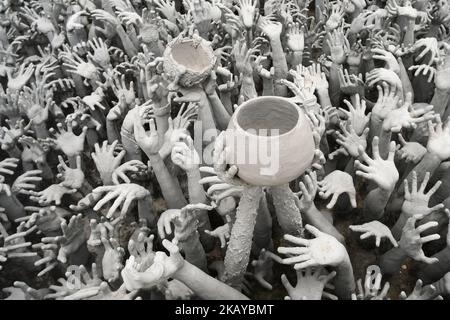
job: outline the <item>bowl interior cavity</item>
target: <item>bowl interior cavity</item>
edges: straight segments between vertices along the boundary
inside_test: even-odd
[[[272,130],[278,130],[278,134],[280,135],[290,131],[297,125],[299,115],[296,107],[287,101],[275,98],[265,98],[263,99],[255,99],[242,106],[237,115],[237,123],[244,131],[251,130],[251,131],[256,130],[256,134],[261,135],[267,135],[272,136],[277,135]],[[267,134],[262,131],[262,129],[267,129]]]
[[[196,45],[195,47],[192,41],[187,41],[175,44],[172,48],[172,52],[171,53],[173,58],[178,64],[182,65],[188,69],[195,71],[202,71],[206,68],[210,66],[211,60],[208,54],[205,50],[202,45]]]

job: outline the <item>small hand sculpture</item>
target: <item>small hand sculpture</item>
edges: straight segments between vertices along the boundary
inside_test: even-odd
[[[423,237],[420,236],[420,233],[424,232],[424,231],[437,226],[438,222],[434,221],[428,222],[424,224],[417,227],[415,225],[416,221],[423,217],[419,215],[415,215],[417,216],[410,217],[403,228],[401,238],[399,241],[399,246],[407,255],[415,260],[430,264],[437,262],[439,258],[435,258],[426,257],[422,248],[423,244],[440,238],[440,234],[433,234]]]
[[[296,245],[300,245],[300,247],[279,247],[278,252],[283,254],[292,255],[291,257],[282,259],[283,264],[294,264],[294,268],[297,270],[318,266],[336,266],[340,264],[348,258],[348,254],[345,248],[337,239],[332,236],[322,232],[313,226],[307,224],[304,228],[315,236],[316,238],[309,240],[288,235],[284,235],[284,239]]]
[[[102,194],[106,192],[107,193],[101,200],[97,202],[93,209],[97,211],[103,207],[106,203],[114,199],[115,199],[113,204],[108,211],[106,215],[108,219],[112,217],[121,204],[122,208],[120,213],[120,217],[124,218],[131,204],[135,200],[139,200],[144,198],[150,195],[149,191],[143,187],[139,185],[131,183],[132,184],[122,184],[110,186],[105,186],[99,187],[93,190],[94,194],[98,193]]]
[[[336,170],[327,175],[322,181],[317,182],[319,189],[319,195],[323,198],[329,198],[332,194],[332,198],[327,206],[328,209],[333,208],[337,201],[339,196],[343,193],[348,193],[352,207],[357,208],[356,197],[356,193],[352,177],[348,174],[342,171]]]
[[[399,174],[394,163],[395,149],[395,142],[391,142],[389,153],[387,160],[382,160],[379,153],[378,144],[379,140],[378,137],[374,137],[372,143],[372,147],[373,159],[370,158],[361,147],[358,150],[361,157],[367,164],[367,166],[362,164],[359,160],[355,160],[356,175],[374,181],[381,189],[393,191],[395,185],[399,178]]]
[[[376,246],[379,247],[383,237],[387,237],[394,247],[398,247],[398,243],[393,236],[390,230],[387,226],[380,222],[375,220],[361,225],[350,225],[349,227],[352,231],[364,233],[360,237],[360,239],[365,239],[372,236],[376,237]]]
[[[428,205],[429,201],[431,197],[439,188],[441,184],[441,181],[437,181],[435,185],[425,193],[426,188],[430,177],[430,173],[428,172],[426,173],[422,182],[418,189],[417,182],[417,174],[413,170],[412,175],[411,191],[410,191],[408,182],[405,178],[404,182],[405,192],[404,196],[405,200],[402,206],[402,210],[408,217],[412,217],[418,215],[426,216],[436,211],[440,210],[445,206],[442,204],[438,204],[429,209]]]
[[[76,167],[74,170],[66,165],[62,157],[58,155],[59,162],[58,169],[60,172],[56,177],[64,180],[60,184],[61,186],[72,189],[80,189],[84,181],[85,177],[81,167],[81,157],[78,155],[76,158]]]
[[[297,277],[297,282],[295,287],[292,286],[284,273],[281,277],[281,280],[283,285],[287,291],[289,296],[285,296],[285,300],[321,300],[323,296],[332,300],[337,300],[336,296],[324,291],[325,286],[336,276],[336,270],[328,274],[323,267],[319,267],[314,270],[310,267],[305,269],[300,269],[296,271]]]

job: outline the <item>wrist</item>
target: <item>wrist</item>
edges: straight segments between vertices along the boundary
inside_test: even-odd
[[[328,89],[328,87],[323,87],[321,88],[316,88],[317,93],[319,96],[319,98],[327,96],[329,94]]]
[[[450,292],[448,292],[445,284],[445,276],[439,280],[435,282],[432,284],[436,289],[435,294],[438,295],[446,295]]]
[[[197,165],[192,167],[186,170],[186,174],[188,178],[197,178],[199,175],[199,168]]]
[[[104,185],[111,185],[113,184],[112,179],[112,172],[100,172],[100,177]]]
[[[170,114],[171,109],[171,105],[169,104],[166,105],[166,106],[158,108],[154,108],[153,110],[156,117],[162,117],[167,115]]]
[[[427,158],[426,159],[428,163],[429,162],[437,165],[441,163],[441,162],[446,159],[441,159],[437,154],[432,151],[430,151],[427,149],[428,152],[425,155],[423,159]]]

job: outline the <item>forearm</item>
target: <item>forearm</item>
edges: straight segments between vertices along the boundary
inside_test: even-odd
[[[182,282],[187,286],[201,299],[214,300],[248,300],[247,297],[231,287],[220,281],[210,276],[198,268],[188,262],[184,262],[183,267],[173,275],[174,278]]]
[[[152,228],[156,227],[157,218],[153,211],[152,206],[152,200],[151,195],[149,195],[144,198],[138,200],[138,213],[139,219],[145,219],[147,222],[150,228]]]
[[[329,94],[328,89],[322,88],[324,89],[318,89],[317,92],[319,99],[320,104],[322,108],[324,108],[328,106],[332,106],[331,100]]]
[[[217,130],[217,129],[212,112],[210,103],[205,94],[203,98],[201,99],[199,103],[198,120],[201,121],[202,130],[202,134],[204,135],[212,132],[212,130]]]
[[[270,39],[270,42],[272,50],[272,58],[274,70],[274,83],[275,81],[274,91],[275,95],[285,97],[287,96],[287,90],[286,86],[278,82],[279,80],[286,79],[288,74],[288,68],[286,60],[286,56],[283,49],[279,35]]]
[[[240,91],[240,97],[243,97],[244,100],[239,102],[241,102],[246,101],[250,99],[256,98],[258,95],[256,91],[255,85],[254,83],[253,76],[251,75],[242,75],[242,83]]]
[[[224,130],[226,129],[231,118],[231,116],[227,111],[216,92],[212,94],[207,96],[211,105],[214,117],[218,125],[220,130]]]
[[[450,95],[445,91],[435,88],[435,92],[431,101],[430,104],[433,105],[433,109],[435,113],[440,115],[441,117],[443,116],[450,98]]]
[[[34,122],[32,125],[33,129],[36,134],[36,137],[39,139],[44,139],[48,137],[48,131],[46,126],[46,122],[42,122],[42,123],[35,124]]]
[[[265,195],[263,195],[260,200],[260,204],[258,210],[256,221],[255,228],[253,236],[254,237],[253,242],[252,252],[256,255],[260,254],[261,249],[265,248],[270,250],[273,246],[272,237],[272,218],[269,210],[267,206],[267,201]]]
[[[444,277],[439,280],[435,282],[432,284],[436,290],[434,293],[432,298],[434,298],[439,295],[447,295],[450,293],[447,289],[446,282],[447,282],[445,278]],[[426,287],[424,287],[424,291]]]
[[[390,130],[388,131],[381,129],[379,139],[379,152],[382,159],[386,159],[388,157],[391,139],[392,134]]]
[[[309,209],[304,212],[306,222],[316,227],[323,232],[329,234],[334,237],[342,243],[346,242],[344,237],[317,208],[314,203],[313,203]]]
[[[339,65],[332,63],[331,67],[330,68],[329,89],[329,96],[333,106],[338,106],[340,102],[340,95],[341,97],[339,78]]]
[[[382,130],[382,126],[383,120],[372,114],[370,121],[369,140],[367,141],[372,141],[373,139],[373,137],[378,136],[381,134]]]
[[[291,190],[287,184],[286,185],[276,186],[270,187],[270,192],[273,198],[273,202],[276,209],[277,220],[278,220],[280,226],[283,230],[283,232],[294,236],[303,236],[303,227],[302,218],[299,210],[296,204],[296,197]]]
[[[194,204],[202,203],[206,204],[207,200],[205,192],[202,186],[199,182],[201,178],[200,172],[197,167],[196,169],[191,171],[187,172],[188,184],[189,199],[189,203]],[[211,237],[205,236],[205,230],[210,230],[211,228],[208,212],[205,210],[201,210],[198,216],[199,223],[198,228],[201,238],[201,242],[208,247],[212,245],[212,241]]]
[[[381,256],[379,263],[379,265],[383,274],[387,274],[390,275],[395,273],[399,270],[401,265],[406,258],[408,257],[406,253],[402,248],[398,247],[397,248],[393,248],[385,253],[385,254]]]
[[[371,221],[380,219],[384,215],[384,210],[389,200],[390,196],[392,192],[391,190],[384,190],[378,187],[369,193],[365,199],[364,206],[363,216],[365,221]]]
[[[169,209],[180,209],[184,207],[187,203],[180,186],[176,178],[171,175],[159,154],[147,154],[148,157],[153,168],[153,170],[160,186],[163,196],[167,204]]]
[[[158,108],[154,108],[154,112],[157,129],[158,137],[158,141],[161,141],[161,144],[164,140],[164,135],[168,129],[168,120],[170,116],[171,106],[172,105],[168,104],[166,106]]]
[[[298,65],[302,65],[303,57],[303,51],[293,51],[291,55],[291,69],[295,69]]]
[[[402,232],[402,230],[408,218],[408,216],[403,212],[402,212],[397,220],[395,224],[391,230],[392,234],[393,235],[395,239],[399,240],[401,236]]]
[[[443,249],[431,257],[436,258],[440,260],[432,264],[425,264],[418,273],[419,278],[423,280],[425,284],[434,281],[436,281],[442,277],[448,272],[450,272],[450,247],[447,246]]]
[[[21,157],[21,151],[16,144],[10,148],[6,150],[5,150],[8,154],[8,156],[12,158],[16,158],[20,159]]]
[[[133,57],[137,55],[138,51],[131,40],[126,32],[120,24],[115,27],[115,29],[120,38],[125,52],[129,57]]]
[[[253,233],[256,221],[257,211],[262,193],[262,187],[246,187],[243,191],[239,205],[236,211],[236,219],[232,229],[224,261],[225,270],[224,274],[223,281],[235,288],[241,288],[245,273],[248,265],[252,242]]]
[[[120,134],[121,136],[121,140],[122,145],[126,152],[125,158],[127,160],[125,161],[136,160],[142,161],[142,155],[140,147],[137,144],[131,132],[124,130],[123,126]]]
[[[207,264],[206,255],[204,250],[200,241],[198,232],[197,232],[184,240],[179,242],[179,244],[183,252],[184,252],[186,261],[190,263],[196,267],[204,271],[207,271]]]
[[[404,44],[406,48],[414,44],[414,34],[415,22],[415,18],[410,18],[404,17],[400,19],[399,20],[398,18],[401,30],[405,30],[405,33],[403,39],[403,46]]]
[[[114,142],[116,140],[120,140],[120,136],[119,131],[115,124],[115,121],[106,120],[106,127],[108,142],[110,144]]]
[[[262,78],[263,84],[263,89],[262,96],[273,96],[274,94],[274,88],[273,79],[271,78],[264,78],[264,77]]]
[[[336,275],[334,281],[335,288],[335,292],[339,299],[343,299],[347,300],[351,299],[351,295],[355,289],[355,282],[353,274],[353,270],[350,259],[347,255],[345,260],[341,264],[336,267]]]
[[[409,183],[411,183],[413,174],[414,171],[415,173],[416,171],[418,184],[420,184],[422,181],[426,173],[429,172],[432,177],[435,171],[439,166],[441,162],[441,160],[435,155],[431,153],[427,153],[408,175],[406,179],[407,179]],[[401,186],[401,189],[399,186],[399,191],[400,189],[403,193],[403,186]]]
[[[0,193],[0,206],[4,208],[7,216],[10,221],[14,221],[15,219],[23,217],[27,215],[21,202],[16,198],[14,194],[10,195],[12,196],[8,196],[4,193]]]
[[[414,101],[414,90],[410,80],[406,69],[401,59],[401,58],[398,59],[400,70],[399,74],[398,74],[401,81],[403,90],[404,98],[406,98],[406,94],[410,92],[412,101]]]
[[[221,100],[223,105],[229,114],[232,114],[233,112],[233,107],[231,99],[231,92],[226,91],[222,91],[221,93],[220,91],[220,100]]]
[[[54,176],[52,171],[46,161],[42,162],[40,162],[36,163],[37,168],[42,171],[42,172],[41,176],[45,179],[49,180],[53,179]]]

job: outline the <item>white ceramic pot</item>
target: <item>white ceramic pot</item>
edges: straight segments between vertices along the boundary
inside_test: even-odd
[[[238,175],[242,180],[253,185],[268,186],[285,184],[301,175],[311,165],[314,155],[315,148],[312,131],[304,113],[298,106],[284,98],[275,96],[264,96],[249,100],[238,107],[229,123],[226,135],[226,145],[229,157],[226,161],[230,164],[235,164],[239,168]]]
[[[170,42],[163,54],[164,62],[164,70],[172,81],[173,79],[179,78],[178,82],[181,86],[188,87],[201,83],[204,80],[209,76],[216,62],[216,57],[212,48],[209,42],[199,37],[194,39],[188,38],[177,38]],[[184,74],[181,70],[185,70]]]

